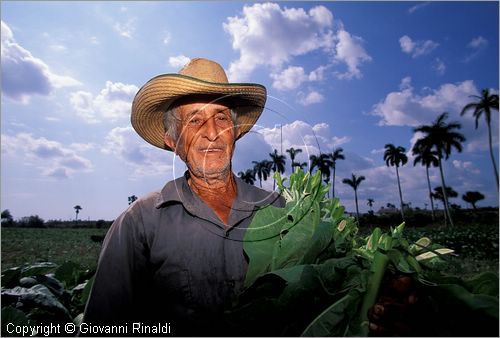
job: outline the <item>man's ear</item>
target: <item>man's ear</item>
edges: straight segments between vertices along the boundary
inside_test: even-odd
[[[165,144],[175,152],[176,150],[176,143],[171,136],[165,133],[164,136],[164,140]]]
[[[239,125],[235,126],[234,130],[235,134],[235,140],[238,139],[241,134],[241,130],[239,126],[237,126]]]

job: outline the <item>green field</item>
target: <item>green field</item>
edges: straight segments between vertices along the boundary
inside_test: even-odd
[[[102,243],[91,241],[91,235],[104,235],[108,229],[75,229],[53,228],[2,228],[1,233],[1,267],[2,271],[9,268],[21,265],[25,263],[33,263],[43,261],[48,261],[53,262],[59,265],[66,261],[71,261],[76,262],[87,268],[92,269],[96,267],[97,261]]]
[[[91,240],[92,235],[104,235],[108,229],[40,228],[1,228],[1,270],[22,265],[26,263],[31,264],[36,262],[47,261],[53,262],[59,265],[66,261],[76,262],[88,269],[95,269],[102,244]],[[455,249],[460,255],[447,257],[449,263],[447,269],[449,273],[465,276],[473,275],[483,271],[490,271],[498,273],[499,268],[498,251],[498,225],[492,225],[480,226],[432,229],[426,228],[407,228],[407,238],[415,240],[422,236],[427,236],[439,243]]]

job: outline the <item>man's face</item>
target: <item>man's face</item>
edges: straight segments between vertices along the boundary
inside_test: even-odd
[[[212,178],[216,178],[223,174],[227,173],[231,167],[231,161],[234,149],[234,145],[238,132],[232,121],[230,108],[221,102],[213,102],[208,99],[194,97],[183,99],[183,100],[177,103],[177,111],[180,117],[179,136],[176,143],[166,137],[165,142],[175,150],[175,151],[186,164],[191,172],[198,177]]]

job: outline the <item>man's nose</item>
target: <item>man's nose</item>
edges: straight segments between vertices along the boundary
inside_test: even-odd
[[[214,118],[208,118],[205,122],[203,128],[202,127],[203,136],[207,137],[210,141],[212,141],[216,139],[219,133],[219,131],[216,123]]]

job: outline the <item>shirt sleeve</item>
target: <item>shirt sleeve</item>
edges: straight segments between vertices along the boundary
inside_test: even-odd
[[[136,202],[114,221],[105,238],[98,261],[98,265],[92,289],[85,309],[84,322],[88,324],[101,325],[107,325],[124,323],[134,316],[134,311],[138,311],[136,304],[137,289],[141,288],[138,276],[144,276],[144,271],[147,265],[149,252],[146,243],[140,203]]]

